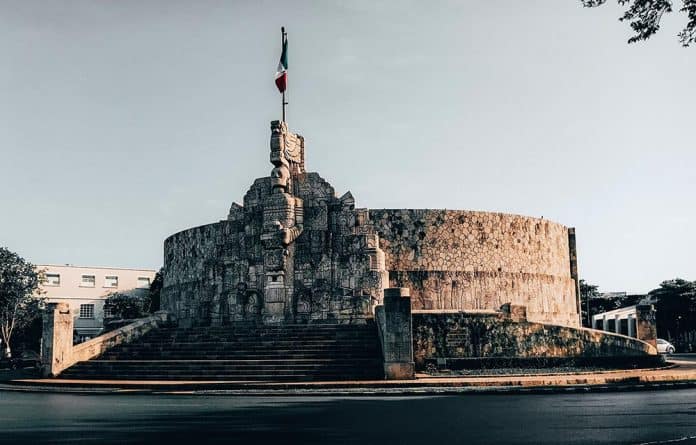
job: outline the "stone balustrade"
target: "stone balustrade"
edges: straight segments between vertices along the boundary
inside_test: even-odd
[[[99,356],[109,349],[123,343],[128,343],[140,337],[152,329],[160,326],[168,321],[168,313],[164,311],[159,311],[148,317],[136,320],[132,323],[89,340],[77,345],[73,345],[73,317],[66,303],[48,303],[43,322],[42,372],[44,376],[55,377],[63,371],[76,363],[92,359]]]

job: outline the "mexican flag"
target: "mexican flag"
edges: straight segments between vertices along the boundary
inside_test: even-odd
[[[275,77],[275,83],[279,91],[282,93],[286,90],[287,86],[287,71],[288,67],[287,56],[287,38],[285,34],[283,34],[282,47],[282,51],[277,70]]]

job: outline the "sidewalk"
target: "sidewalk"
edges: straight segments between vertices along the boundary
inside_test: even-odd
[[[585,373],[533,375],[479,376],[434,377],[418,373],[416,380],[397,380],[290,382],[216,381],[156,381],[100,380],[36,379],[15,379],[0,385],[0,390],[112,394],[135,393],[143,392],[148,393],[191,394],[300,395],[368,395],[441,394],[474,392],[478,393],[523,392],[631,390],[696,387],[696,362],[670,360],[671,367],[655,369],[626,370]]]

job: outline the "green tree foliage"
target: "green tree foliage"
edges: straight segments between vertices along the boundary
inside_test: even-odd
[[[617,0],[618,4],[626,8],[623,16],[618,19],[622,21],[628,21],[635,34],[628,41],[628,43],[633,43],[648,39],[660,29],[660,23],[664,14],[669,13],[673,11],[673,0]],[[686,15],[688,20],[686,26],[678,35],[681,44],[686,47],[696,41],[696,0],[681,0],[682,7],[678,10]],[[607,0],[581,0],[584,7],[596,7],[604,4]]]
[[[36,270],[35,266],[4,247],[0,247],[0,337],[4,346],[6,355],[11,355],[12,338],[15,333],[31,324],[36,318],[40,316],[42,300],[36,297],[39,293],[39,285],[43,277],[42,272]]]
[[[161,302],[160,295],[163,285],[163,268],[161,268],[156,274],[151,284],[149,291],[149,295],[151,303],[150,306],[150,312],[154,313],[160,309],[160,304]]]
[[[111,318],[124,319],[133,319],[145,317],[149,314],[150,308],[150,299],[149,295],[134,294],[128,294],[116,292],[109,294],[104,305],[105,312],[107,311],[111,313]]]
[[[597,300],[600,296],[597,285],[588,284],[584,279],[580,279],[579,284],[581,300],[581,317],[584,326],[591,327],[591,316],[598,312],[592,312],[593,306],[591,305],[596,304]]]
[[[591,327],[591,317],[597,314],[628,306],[636,305],[645,295],[623,295],[611,297],[604,297],[598,290],[598,286],[590,284],[581,279],[579,284],[580,290],[582,307],[581,310],[582,314],[583,326],[587,327]]]
[[[656,301],[658,336],[674,342],[677,349],[690,351],[696,349],[696,345],[693,341],[696,329],[696,281],[692,282],[679,278],[661,282],[660,287],[649,292],[649,296]]]

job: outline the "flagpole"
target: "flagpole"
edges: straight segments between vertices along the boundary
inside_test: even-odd
[[[285,92],[284,90],[282,93],[282,122],[286,122],[286,106],[288,103],[287,101],[286,103]],[[284,46],[287,34],[284,27],[281,27],[281,49]]]

